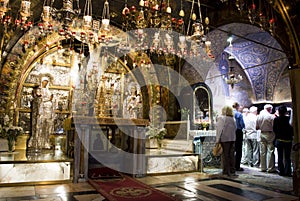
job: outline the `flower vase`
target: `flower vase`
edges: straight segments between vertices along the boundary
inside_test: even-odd
[[[157,143],[156,139],[150,138],[152,139],[147,139],[146,142],[146,148],[152,149],[156,149],[157,147]]]
[[[15,140],[11,138],[6,139],[8,140],[8,152],[13,152],[14,150]]]
[[[157,148],[160,149],[162,148],[162,140],[158,139],[157,140]]]

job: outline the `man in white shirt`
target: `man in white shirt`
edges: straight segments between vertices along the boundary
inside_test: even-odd
[[[245,129],[245,138],[247,146],[246,145],[246,149],[247,155],[246,153],[247,158],[247,162],[252,168],[253,166],[258,167],[259,165],[259,144],[257,141],[257,132],[256,128],[257,112],[257,107],[253,106],[251,107],[250,107],[248,115],[244,117]]]
[[[257,118],[256,124],[256,128],[257,130],[261,130],[260,139],[260,153],[261,167],[261,171],[264,172],[275,173],[276,171],[275,164],[275,160],[274,149],[275,149],[274,145],[275,135],[273,131],[273,124],[274,118],[275,116],[271,114],[273,106],[269,104],[264,105],[264,110],[261,111]]]

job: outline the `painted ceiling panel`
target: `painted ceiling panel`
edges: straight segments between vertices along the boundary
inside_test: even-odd
[[[233,41],[232,47],[226,47],[224,51],[234,56],[236,60],[245,71],[246,74],[251,83],[255,93],[257,101],[272,101],[275,87],[284,69],[287,67],[288,63],[287,57],[276,40],[267,32],[258,32],[249,34],[242,38],[238,38],[237,40]]]

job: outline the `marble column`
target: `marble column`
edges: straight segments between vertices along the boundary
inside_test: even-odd
[[[292,99],[293,109],[293,119],[294,137],[293,158],[292,158],[294,166],[293,175],[293,184],[294,190],[297,195],[300,195],[300,134],[299,130],[300,126],[300,117],[299,119],[300,111],[300,89],[299,91],[300,83],[300,67],[293,69],[289,70]]]

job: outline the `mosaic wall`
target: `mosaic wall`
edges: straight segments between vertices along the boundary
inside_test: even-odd
[[[261,32],[253,34],[249,34],[245,36],[251,40],[259,42],[264,44],[267,46],[260,45],[251,41],[243,39],[239,39],[233,42],[233,49],[228,47],[224,50],[235,55],[236,60],[245,70],[249,78],[255,93],[255,97],[257,101],[273,101],[274,90],[277,83],[283,71],[288,65],[288,61],[285,54],[279,50],[281,49],[277,41],[266,32]]]

